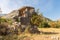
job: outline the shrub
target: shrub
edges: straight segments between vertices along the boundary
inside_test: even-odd
[[[12,20],[11,19],[1,18],[0,19],[0,24],[6,22],[10,24],[12,24]]]
[[[0,35],[6,35],[7,33],[6,34],[7,30],[8,25],[6,24],[0,24]]]
[[[15,31],[11,28],[8,28],[9,23],[8,25],[8,23],[4,23],[0,24],[0,35],[4,35],[13,34],[14,32]]]
[[[50,28],[50,26],[46,21],[43,25],[44,28]]]

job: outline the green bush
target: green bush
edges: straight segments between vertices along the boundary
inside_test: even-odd
[[[14,33],[14,29],[12,28],[8,28],[9,23],[8,25],[8,23],[4,23],[0,24],[0,35],[4,35],[13,34]]]
[[[50,28],[50,26],[46,21],[43,25],[44,28]]]
[[[56,28],[60,28],[60,24],[59,26],[57,23]]]
[[[0,19],[0,24],[6,22],[10,24],[12,24],[12,20],[11,19],[1,18]]]

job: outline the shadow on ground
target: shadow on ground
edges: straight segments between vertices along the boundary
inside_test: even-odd
[[[54,32],[42,32],[42,34],[58,34],[60,33]]]

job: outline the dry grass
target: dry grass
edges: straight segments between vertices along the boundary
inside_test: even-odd
[[[27,35],[33,39],[34,40],[60,40],[60,28],[39,28],[40,31],[47,32],[54,32],[59,34],[24,34]]]
[[[40,31],[47,32],[55,32],[60,34],[60,28],[39,28]]]
[[[39,28],[40,31],[47,32],[54,32],[59,34],[46,34],[34,35],[33,39],[34,38],[36,40],[60,40],[60,28]]]
[[[52,32],[54,34],[43,34],[44,33],[40,34],[36,34],[24,33],[17,35],[19,40],[60,40],[60,28],[39,28],[40,31],[46,32],[49,33],[47,32]],[[57,33],[59,34],[55,34],[53,32]],[[13,38],[15,37],[11,38],[12,39],[16,40]],[[5,40],[7,38],[3,39]],[[6,37],[9,38],[11,37]],[[12,35],[11,34],[11,36],[12,36]],[[1,39],[0,38],[0,40],[1,40]]]

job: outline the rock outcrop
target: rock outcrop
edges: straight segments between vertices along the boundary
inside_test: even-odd
[[[8,14],[2,17],[13,19],[15,21],[19,20],[18,21],[18,23],[22,32],[24,32],[24,31],[28,26],[29,25],[31,26],[28,28],[33,29],[29,31],[31,31],[35,33],[36,33],[37,30],[39,32],[37,28],[37,26],[30,25],[32,24],[30,22],[32,15],[36,13],[34,7],[25,6],[25,7],[20,8],[22,9],[15,10]],[[19,25],[19,23],[20,23],[20,24]]]
[[[9,18],[8,19],[12,18],[13,20],[13,16],[14,17],[18,15],[18,10],[13,10],[12,12],[7,14],[1,17],[5,18]]]

